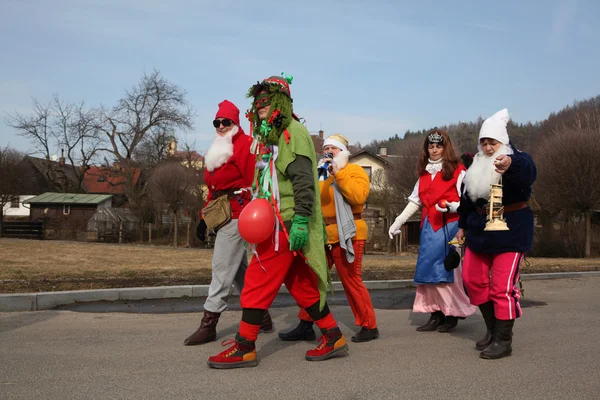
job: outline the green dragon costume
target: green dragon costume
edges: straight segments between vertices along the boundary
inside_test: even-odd
[[[246,97],[255,99],[250,110],[246,114],[251,124],[251,130],[254,141],[253,149],[258,156],[255,185],[259,197],[268,198],[273,203],[272,196],[262,190],[264,179],[268,179],[268,168],[261,169],[273,156],[273,148],[277,146],[277,156],[274,162],[277,172],[277,183],[280,201],[279,213],[288,232],[294,215],[295,199],[291,180],[286,172],[289,165],[300,155],[310,159],[312,165],[314,192],[314,198],[308,224],[308,242],[302,250],[310,266],[319,278],[320,306],[324,307],[327,290],[331,283],[323,242],[324,230],[318,183],[316,154],[312,140],[308,131],[294,114],[292,104],[289,85],[293,81],[291,77],[285,77],[272,76],[254,85],[250,88]],[[269,105],[270,109],[266,118],[261,121],[258,115],[258,108]]]

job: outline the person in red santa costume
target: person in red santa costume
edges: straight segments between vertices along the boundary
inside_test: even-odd
[[[239,109],[227,99],[220,103],[213,125],[216,130],[214,140],[205,157],[206,168],[204,177],[208,190],[207,202],[224,195],[228,197],[232,215],[231,220],[217,230],[212,261],[212,277],[207,298],[204,305],[204,314],[199,328],[184,341],[184,345],[199,345],[216,340],[216,326],[221,314],[227,307],[227,301],[233,283],[241,293],[248,264],[245,243],[238,232],[238,218],[243,208],[248,204],[252,197],[249,189],[252,184],[255,168],[255,155],[250,152],[252,138],[244,133],[239,120]],[[267,310],[262,317],[261,331],[268,332],[273,330],[270,314]]]

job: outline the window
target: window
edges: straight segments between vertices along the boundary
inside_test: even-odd
[[[19,196],[11,196],[10,199],[10,208],[19,208],[20,206],[20,200]]]
[[[70,213],[70,205],[63,205],[63,215],[69,215]]]
[[[368,176],[369,180],[370,182],[372,178],[372,167],[370,166],[363,166],[362,168],[364,169]]]

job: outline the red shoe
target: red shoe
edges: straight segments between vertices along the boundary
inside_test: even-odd
[[[257,361],[255,343],[244,338],[237,334],[235,339],[225,340],[222,342],[222,346],[234,345],[219,354],[208,359],[208,366],[212,368],[222,369],[226,369],[248,367],[253,367],[257,365]]]
[[[313,361],[321,361],[326,360],[340,354],[348,351],[348,346],[345,338],[338,327],[337,327],[327,331],[325,330],[324,335],[320,338],[321,342],[316,349],[307,351],[305,356],[306,360]]]

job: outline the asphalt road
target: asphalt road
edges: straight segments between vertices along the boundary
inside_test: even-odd
[[[472,346],[485,329],[479,314],[460,322],[456,331],[450,334],[416,332],[414,327],[428,317],[411,313],[408,308],[412,296],[400,293],[376,293],[377,314],[381,338],[370,343],[350,344],[349,356],[321,362],[306,362],[303,353],[317,343],[287,343],[279,341],[276,331],[295,326],[297,309],[293,307],[273,309],[276,332],[259,336],[258,345],[259,366],[255,368],[231,370],[211,370],[206,365],[207,357],[221,351],[220,340],[234,337],[240,316],[239,311],[225,312],[221,320],[218,342],[196,347],[184,347],[182,342],[199,324],[198,303],[146,302],[107,305],[101,304],[72,307],[68,310],[19,313],[0,313],[0,399],[308,399],[312,398],[337,399],[598,399],[600,395],[600,277],[526,282],[524,316],[516,322],[512,356],[501,360],[481,360]],[[350,310],[346,305],[331,307],[348,337],[356,330]]]

